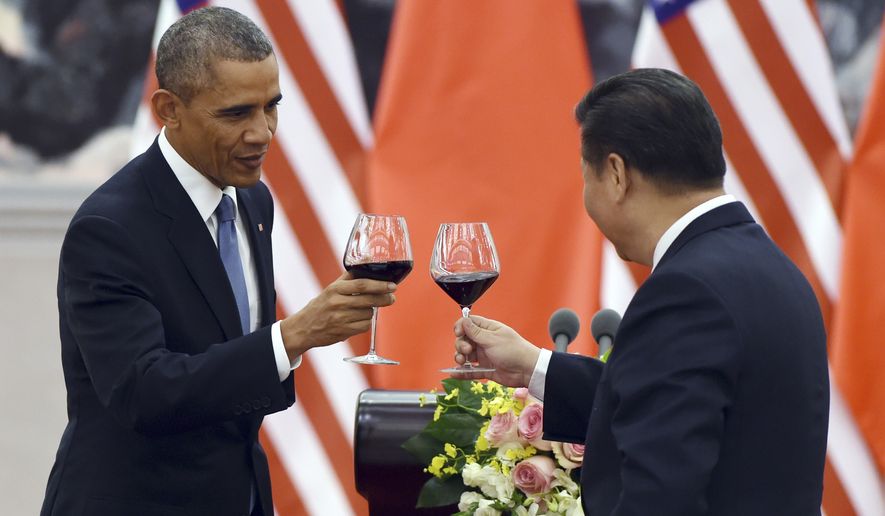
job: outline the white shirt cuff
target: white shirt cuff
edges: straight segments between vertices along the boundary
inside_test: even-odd
[[[302,358],[301,354],[292,362],[289,361],[282,338],[280,324],[282,322],[278,321],[272,325],[271,332],[273,350],[276,364],[279,376],[281,382],[285,380],[294,369],[301,365]]]
[[[552,354],[550,350],[542,348],[534,368],[528,387],[529,393],[536,398],[543,401],[545,392],[546,374]]]

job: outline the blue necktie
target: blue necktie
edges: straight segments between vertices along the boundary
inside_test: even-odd
[[[234,203],[230,196],[224,193],[216,211],[218,226],[217,236],[219,253],[230,282],[236,300],[244,336],[249,332],[250,326],[249,305],[248,296],[242,263],[239,254],[235,222],[236,212]]]

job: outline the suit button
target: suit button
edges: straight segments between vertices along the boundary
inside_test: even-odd
[[[247,402],[242,405],[242,410],[244,414],[247,414],[251,412],[252,411],[251,407],[248,402]]]
[[[261,408],[261,404],[259,400],[258,401],[257,399],[252,401],[252,405],[253,409],[257,410]]]
[[[235,415],[239,415],[242,414],[242,408],[240,405],[236,405],[234,408],[234,413]]]
[[[262,407],[267,408],[270,406],[270,398],[265,396],[266,397],[262,397],[261,401]]]

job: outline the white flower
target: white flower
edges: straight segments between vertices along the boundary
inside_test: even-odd
[[[489,500],[480,500],[478,508],[474,512],[474,516],[500,516],[502,512],[492,507],[493,501]]]
[[[574,501],[576,502],[574,507],[569,508],[567,512],[566,511],[566,516],[584,516],[584,511],[583,511],[581,498],[580,496]]]
[[[574,481],[564,470],[557,468],[554,472],[554,480],[551,487],[562,487],[567,490],[569,494],[574,495],[578,494],[579,490],[579,486]]]
[[[557,497],[558,501],[558,513],[565,514],[570,516],[576,514],[583,514],[580,508],[578,501],[573,498],[566,496]],[[581,512],[574,512],[579,511]]]
[[[461,494],[460,500],[458,504],[459,511],[465,511],[469,510],[471,505],[479,502],[486,499],[481,495],[474,491],[466,491]]]
[[[514,516],[537,516],[540,508],[537,503],[533,503],[527,508],[523,506],[517,507],[514,511]]]
[[[513,495],[514,489],[514,485],[512,480],[509,475],[505,475],[499,472],[490,466],[481,466],[477,463],[466,464],[462,470],[462,477],[463,481],[466,486],[477,487],[489,498],[497,499],[504,503],[509,503]]]

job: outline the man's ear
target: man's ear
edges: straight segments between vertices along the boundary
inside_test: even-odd
[[[605,173],[614,194],[614,198],[616,202],[621,202],[626,196],[630,188],[632,178],[631,172],[626,165],[624,160],[618,153],[609,153],[605,161]]]
[[[161,89],[157,89],[152,95],[150,100],[153,112],[156,118],[164,125],[168,128],[177,128],[180,124],[181,111],[183,104],[180,98],[169,90]]]

